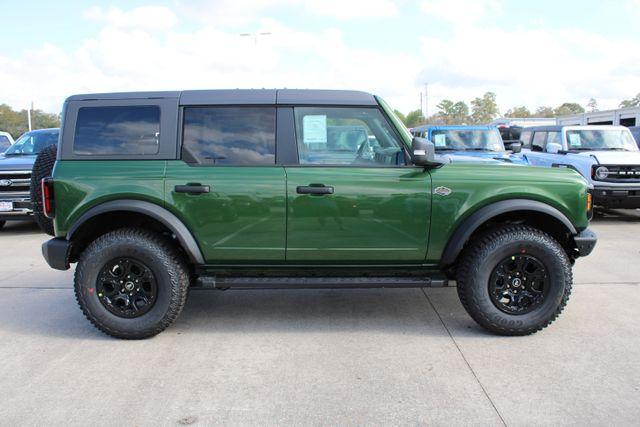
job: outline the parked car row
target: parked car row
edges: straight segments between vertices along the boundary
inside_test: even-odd
[[[512,143],[511,150],[506,150],[496,128],[491,126],[422,126],[411,129],[413,135],[426,138],[432,141],[438,154],[450,161],[500,161],[523,165],[546,167],[562,167],[574,169],[581,174],[594,189],[594,204],[607,208],[640,208],[640,152],[638,144],[632,133],[639,134],[638,129],[631,129],[621,126],[563,126],[555,125],[523,128],[517,143]]]

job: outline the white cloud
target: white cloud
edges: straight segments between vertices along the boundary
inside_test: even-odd
[[[633,40],[615,40],[581,30],[569,29],[558,30],[524,29],[509,31],[497,28],[482,28],[474,26],[459,26],[454,31],[453,36],[423,38],[424,63],[421,80],[433,83],[432,98],[435,104],[441,98],[469,100],[470,94],[476,96],[488,90],[496,92],[503,111],[511,107],[524,104],[532,108],[542,105],[557,105],[563,102],[577,101],[584,104],[591,97],[598,99],[601,107],[614,108],[621,99],[635,93],[640,84],[640,56]]]
[[[305,0],[303,3],[310,12],[325,16],[330,16],[340,20],[370,17],[390,17],[396,15],[398,11],[396,4],[389,0]]]
[[[257,45],[252,38],[239,36],[236,29],[222,29],[211,25],[183,31],[171,30],[157,34],[150,28],[122,24],[109,19],[97,36],[85,40],[74,50],[66,51],[50,44],[16,58],[0,57],[0,93],[4,93],[3,101],[18,107],[27,105],[33,99],[37,107],[54,112],[60,110],[64,98],[75,93],[119,91],[199,89],[214,88],[256,88],[265,87],[357,89],[371,91],[390,98],[391,103],[402,108],[410,103],[417,104],[413,99],[415,91],[413,82],[418,64],[412,55],[353,48],[346,43],[340,30],[329,28],[321,32],[298,30],[269,19],[260,20],[258,31],[269,31],[271,35],[259,38]]]
[[[481,20],[485,16],[490,13],[496,13],[501,10],[502,0],[424,0],[419,3],[421,11],[427,14],[455,25],[464,25]]]
[[[124,11],[116,7],[103,8],[98,6],[93,6],[86,10],[83,15],[85,18],[96,21],[103,22],[111,26],[130,28],[138,28],[156,30],[168,29],[174,26],[177,21],[177,17],[171,9],[163,6],[143,6],[137,7],[128,11]]]

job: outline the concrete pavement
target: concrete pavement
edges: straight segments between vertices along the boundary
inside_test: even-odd
[[[83,318],[71,291],[73,273],[50,270],[41,259],[38,246],[46,237],[29,223],[8,224],[0,234],[0,391],[0,423],[4,425],[27,424],[86,425],[285,424],[406,424],[523,425],[540,424],[637,425],[640,415],[640,325],[637,318],[640,305],[640,212],[610,212],[592,224],[601,239],[593,255],[576,263],[574,293],[563,315],[545,331],[528,337],[497,337],[484,332],[463,312],[454,288],[413,290],[227,291],[193,291],[185,309],[175,325],[151,340],[133,342],[111,339],[98,332]]]

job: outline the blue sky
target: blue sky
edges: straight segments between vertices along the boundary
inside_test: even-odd
[[[594,96],[602,108],[615,107],[620,100],[640,92],[640,60],[637,47],[640,40],[640,0],[622,0],[614,2],[543,1],[529,2],[500,0],[264,0],[193,1],[116,1],[106,2],[76,1],[5,3],[0,8],[2,13],[0,71],[0,101],[22,109],[32,100],[37,107],[56,112],[65,96],[78,92],[160,89],[275,86],[351,88],[378,92],[402,111],[418,108],[422,83],[429,82],[429,110],[444,98],[468,101],[488,90],[496,91],[501,110],[517,105],[556,105],[567,100],[584,103]],[[237,34],[258,31],[273,33],[260,38],[258,45]]]

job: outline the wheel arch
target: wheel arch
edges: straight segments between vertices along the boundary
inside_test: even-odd
[[[91,208],[80,216],[70,227],[66,238],[70,241],[78,240],[81,231],[94,228],[94,235],[97,228],[116,229],[122,223],[122,227],[126,225],[127,220],[122,220],[123,215],[127,216],[132,222],[142,220],[145,226],[170,232],[177,240],[181,248],[193,264],[205,264],[203,255],[198,244],[193,235],[183,222],[165,208],[150,202],[132,199],[122,199],[118,200],[105,202]],[[82,248],[82,243],[73,253]],[[97,224],[101,227],[91,227]],[[111,222],[105,223],[103,219]],[[114,217],[119,219],[113,221]]]
[[[459,224],[447,243],[441,259],[441,266],[447,268],[453,265],[469,240],[477,232],[494,223],[519,221],[532,224],[554,236],[567,250],[571,250],[567,237],[578,233],[574,225],[561,211],[550,205],[539,201],[527,199],[510,199],[496,202],[483,207],[474,212]]]

